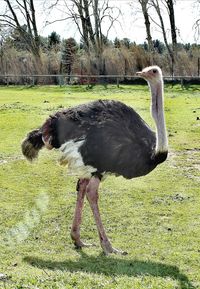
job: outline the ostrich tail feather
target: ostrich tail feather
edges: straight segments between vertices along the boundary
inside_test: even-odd
[[[22,142],[21,146],[23,155],[27,158],[30,162],[34,160],[33,159],[37,158],[39,151],[44,145],[44,143],[42,139],[42,133],[39,128],[30,132]]]

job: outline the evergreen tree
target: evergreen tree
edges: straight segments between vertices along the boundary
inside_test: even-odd
[[[48,47],[50,48],[54,47],[59,44],[60,44],[61,40],[60,39],[60,35],[58,34],[54,31],[48,36]]]
[[[76,52],[77,52],[78,47],[76,42],[74,38],[69,38],[63,41],[63,47],[61,55],[61,61],[60,72],[69,75],[67,76],[70,76],[72,70],[72,66],[74,62]],[[70,77],[69,77],[68,78],[68,82],[70,81]]]
[[[153,44],[155,51],[156,51],[160,54],[162,54],[163,53],[165,49],[165,45],[160,41],[157,39],[155,40],[153,40]]]
[[[114,47],[116,48],[120,48],[121,44],[120,46],[120,40],[116,37],[114,40]]]

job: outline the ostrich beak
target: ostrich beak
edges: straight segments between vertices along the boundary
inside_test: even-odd
[[[147,72],[145,71],[138,71],[140,72],[136,72],[136,75],[142,78],[146,79],[147,77]]]
[[[140,77],[145,77],[146,73],[143,71],[138,71],[140,72],[136,72],[136,75]]]
[[[141,76],[142,74],[141,70],[140,72],[136,72],[136,74],[137,76]]]

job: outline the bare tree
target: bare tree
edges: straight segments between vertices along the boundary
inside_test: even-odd
[[[66,0],[62,1],[62,4],[60,0],[55,0],[55,3],[50,6],[51,9],[58,7],[59,4],[63,6],[63,1],[66,5],[66,17],[53,21],[71,20],[75,23],[80,34],[85,48],[89,55],[93,51],[98,61],[99,73],[104,73],[103,70],[104,65],[103,56],[103,52],[105,40],[108,36],[110,29],[112,28],[113,24],[118,18],[120,14],[120,10],[115,7],[109,5],[109,0]],[[102,26],[106,18],[106,25]],[[50,25],[53,22],[49,22]]]
[[[28,50],[32,53],[37,60],[40,60],[40,38],[38,32],[35,14],[34,0],[4,0],[5,4],[5,10],[3,14],[0,14],[0,22],[1,22],[3,26],[7,26],[11,28],[19,33],[21,38],[26,42]]]
[[[171,36],[173,48],[174,53],[176,52],[177,44],[177,39],[176,30],[175,19],[174,6],[175,0],[165,0],[167,7],[170,23]]]
[[[175,54],[173,48],[173,46],[171,47],[168,41],[167,36],[167,31],[166,29],[164,20],[162,15],[163,15],[160,4],[161,2],[162,1],[154,0],[150,0],[150,2],[152,6],[155,10],[158,16],[159,20],[159,24],[157,23],[151,18],[153,22],[157,24],[161,29],[163,36],[164,42],[166,46],[167,50],[171,60],[171,73],[173,76],[174,72],[175,56]],[[165,0],[167,1],[169,0]],[[175,25],[175,22],[174,23]]]
[[[151,34],[150,23],[151,25],[150,20],[148,9],[149,7],[148,3],[149,5],[149,0],[138,0],[141,6],[143,15],[144,16],[146,32],[147,36],[148,46],[149,51],[154,51],[154,48]]]

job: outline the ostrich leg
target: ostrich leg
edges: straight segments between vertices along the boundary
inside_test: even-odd
[[[95,220],[97,227],[100,240],[101,246],[105,254],[107,255],[110,253],[115,253],[126,254],[128,253],[113,248],[105,232],[102,221],[101,220],[98,204],[98,189],[100,182],[99,178],[95,177],[92,177],[89,182],[87,186],[86,193],[87,198],[90,204]]]
[[[84,199],[86,192],[86,188],[89,182],[89,179],[79,179],[77,185],[77,199],[74,217],[71,230],[71,237],[74,242],[76,248],[81,248],[84,246],[89,246],[89,244],[87,244],[83,243],[80,239],[80,227],[82,219],[82,212],[84,204]]]

